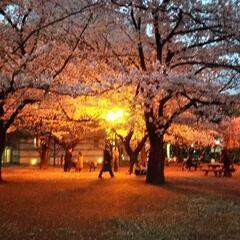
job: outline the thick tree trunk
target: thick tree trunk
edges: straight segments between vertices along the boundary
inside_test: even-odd
[[[3,181],[2,175],[2,171],[3,155],[6,144],[6,131],[2,128],[4,127],[0,126],[1,127],[0,132],[0,183],[4,182]]]
[[[2,145],[2,141],[0,144],[1,145],[0,148],[0,158],[1,156],[0,163],[0,183],[4,182],[3,181],[2,174],[2,165],[3,157],[4,147]]]
[[[147,176],[146,181],[147,183],[156,184],[160,185],[165,183],[164,168],[164,159],[165,161],[164,147],[163,136],[157,136],[157,135],[152,138],[151,140],[149,135],[150,142],[150,146],[149,157],[148,165]]]
[[[150,145],[149,157],[146,181],[147,183],[161,185],[165,183],[164,168],[165,157],[164,150],[164,135],[159,134],[158,130],[154,124],[153,119],[154,119],[153,112],[153,111],[150,107],[150,110],[145,112],[145,118],[148,134]]]
[[[138,159],[137,160],[138,156],[138,155],[133,153],[132,155],[131,153],[130,157],[129,155],[130,159],[129,174],[131,175],[133,172],[134,164],[137,163]]]
[[[56,166],[56,143],[54,138],[53,149],[53,166]]]

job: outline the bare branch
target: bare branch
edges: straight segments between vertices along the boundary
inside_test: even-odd
[[[56,72],[53,76],[53,79],[55,79],[65,68],[71,59],[82,38],[82,37],[90,22],[92,18],[93,14],[91,13],[89,17],[87,22],[79,35],[77,40],[70,54],[68,55],[63,64]]]
[[[15,119],[21,111],[26,105],[35,103],[39,100],[29,99],[24,99],[12,114],[5,124],[4,127],[5,130],[7,130],[11,125],[14,121]]]
[[[172,90],[168,90],[168,94],[163,98],[161,100],[159,104],[158,116],[163,116],[163,112],[164,106],[172,97],[172,92],[173,94]]]
[[[48,23],[37,28],[30,32],[22,42],[23,47],[29,39],[36,33],[37,33],[42,30],[48,28],[48,27],[60,22],[61,22],[73,16],[77,15],[81,13],[87,9],[91,8],[100,4],[99,2],[96,2],[85,6],[79,10],[71,12],[72,13],[67,14],[64,16],[56,19]],[[20,48],[21,47],[18,47],[13,50],[13,53],[17,52]]]
[[[171,68],[172,69],[176,67],[187,65],[202,65],[208,68],[222,68],[231,69],[239,73],[240,73],[240,66],[235,66],[230,64],[224,63],[205,62],[203,61],[186,61],[184,62],[180,62],[172,65]]]

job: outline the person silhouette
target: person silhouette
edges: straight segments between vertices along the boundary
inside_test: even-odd
[[[232,177],[230,176],[232,176],[230,168],[231,164],[231,162],[226,149],[225,148],[222,150],[221,157],[221,162],[223,162],[223,168],[224,176]]]
[[[101,169],[98,177],[101,178],[102,178],[102,176],[103,172],[104,172],[108,171],[111,177],[113,178],[114,176],[112,169],[112,160],[110,150],[111,149],[109,145],[110,144],[105,144],[105,147],[103,153],[103,162],[102,167]]]

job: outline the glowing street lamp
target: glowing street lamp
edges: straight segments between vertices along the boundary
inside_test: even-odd
[[[124,111],[120,109],[113,109],[115,110],[111,110],[108,112],[107,113],[105,117],[106,121],[112,126],[110,127],[115,127],[113,126],[123,122]],[[114,146],[116,143],[115,144],[116,140],[116,134],[114,134],[115,136],[115,142],[113,137]]]
[[[113,125],[117,125],[118,124],[123,123],[124,111],[120,109],[115,109],[117,110],[112,110],[107,113],[105,118],[112,126],[113,128]],[[117,172],[118,170],[119,163],[119,159],[114,153],[114,157],[115,156],[113,160],[114,166],[114,171]],[[116,151],[117,150],[116,147],[116,132],[113,132],[114,134],[112,141],[112,148],[115,148],[114,150]],[[113,149],[112,150],[111,148],[111,153],[113,157]]]
[[[122,113],[124,113],[123,110],[111,110],[113,111],[109,111],[106,115],[106,119],[108,122],[117,123],[121,122],[121,120],[124,114]]]

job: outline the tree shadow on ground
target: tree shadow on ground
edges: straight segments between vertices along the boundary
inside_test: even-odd
[[[216,177],[210,177],[207,179],[204,177],[194,177],[190,178],[185,178],[171,179],[164,185],[161,187],[167,190],[186,195],[199,195],[204,196],[206,197],[210,195],[213,197],[220,197],[224,199],[230,199],[235,201],[239,201],[240,197],[240,193],[239,182],[238,184],[236,179],[236,181],[229,181],[229,179],[221,178],[216,179]]]

